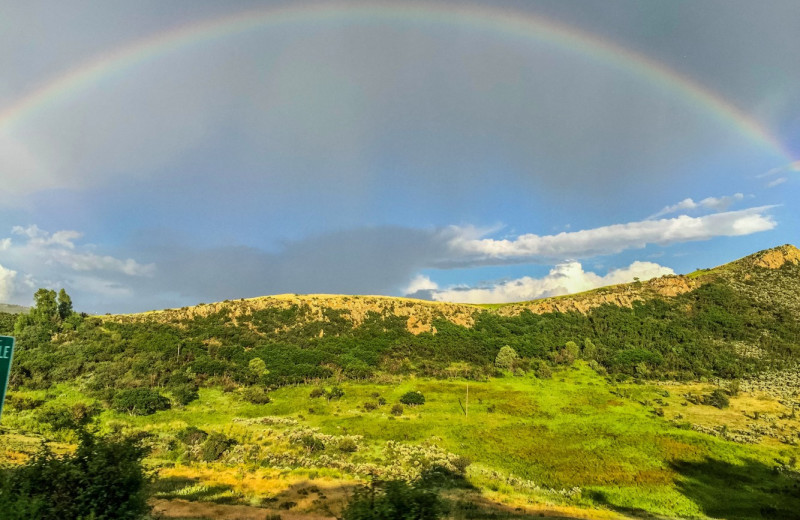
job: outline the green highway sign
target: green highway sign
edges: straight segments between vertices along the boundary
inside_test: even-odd
[[[0,336],[0,418],[2,415],[2,411],[9,379],[14,348],[14,337],[4,336]]]

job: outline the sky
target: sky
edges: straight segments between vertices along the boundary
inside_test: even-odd
[[[800,242],[800,59],[800,4],[795,0],[699,0],[666,2],[557,0],[396,2],[204,1],[0,1],[0,8],[0,302],[29,305],[37,287],[66,288],[78,310],[94,313],[134,312],[281,293],[377,294],[474,303],[527,300],[714,266],[769,247]]]

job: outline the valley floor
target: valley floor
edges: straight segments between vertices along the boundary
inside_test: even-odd
[[[452,506],[452,518],[515,518],[545,516],[600,519],[629,518],[800,518],[799,428],[797,386],[766,382],[747,385],[722,409],[699,403],[695,397],[708,394],[716,387],[709,383],[673,384],[613,382],[580,363],[555,371],[551,379],[511,375],[482,382],[389,377],[383,382],[340,382],[344,395],[337,399],[310,396],[316,385],[287,386],[270,393],[270,404],[249,404],[239,391],[210,388],[200,390],[200,399],[185,406],[141,417],[105,411],[99,416],[102,430],[147,431],[152,450],[146,462],[157,477],[152,488],[155,509],[168,518],[255,518],[312,519],[335,518],[356,486],[369,478],[414,478],[435,465],[449,468],[440,485]],[[70,432],[49,430],[35,410],[4,410],[0,455],[7,461],[20,461],[35,449],[38,436],[56,441],[56,449],[69,449]],[[50,390],[15,392],[65,406],[92,401],[74,386],[60,386]],[[421,391],[427,402],[392,410],[406,391]]]

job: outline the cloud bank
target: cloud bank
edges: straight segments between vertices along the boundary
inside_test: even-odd
[[[418,284],[412,283],[409,288],[426,287],[407,294],[411,296],[442,301],[466,303],[502,303],[523,301],[580,292],[598,287],[630,282],[637,278],[642,281],[669,274],[675,274],[672,269],[655,263],[636,261],[627,267],[613,270],[604,276],[585,271],[580,262],[574,261],[560,264],[554,267],[547,276],[540,278],[525,277],[488,285],[484,287],[467,287],[459,286],[442,289],[432,283],[424,285],[418,282],[424,281],[417,277]]]

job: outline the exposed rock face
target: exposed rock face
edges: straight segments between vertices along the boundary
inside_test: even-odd
[[[789,244],[760,252],[745,258],[751,260],[752,266],[773,269],[781,268],[785,263],[791,263],[796,264],[800,263],[800,250]]]
[[[245,316],[262,309],[299,307],[304,310],[303,319],[309,321],[325,321],[325,310],[344,311],[344,316],[352,321],[354,327],[361,325],[371,311],[380,315],[406,317],[406,329],[412,333],[437,332],[432,322],[436,319],[445,319],[460,326],[473,327],[476,316],[484,312],[494,312],[503,316],[515,316],[527,310],[537,314],[576,312],[585,313],[604,304],[631,307],[635,301],[645,301],[655,298],[672,298],[691,291],[708,282],[722,277],[749,290],[743,283],[758,275],[758,268],[776,269],[788,263],[800,264],[800,250],[790,244],[759,252],[728,264],[688,276],[669,275],[647,281],[611,286],[573,295],[549,298],[503,306],[493,311],[472,305],[376,296],[310,295],[283,295],[228,301],[133,315],[104,316],[104,319],[122,322],[144,322],[149,321],[173,323],[179,326],[185,321],[225,311],[233,324],[237,325],[237,317]]]
[[[434,331],[433,322],[436,318],[446,319],[460,326],[471,327],[474,323],[474,315],[483,310],[472,305],[443,303],[409,299],[373,296],[307,295],[280,295],[274,296],[237,300],[131,315],[106,316],[105,319],[123,322],[140,322],[151,321],[177,324],[198,317],[204,317],[226,310],[232,322],[236,323],[236,318],[251,314],[255,311],[270,308],[289,308],[295,306],[307,309],[306,321],[325,320],[324,310],[329,309],[346,311],[346,315],[356,327],[363,323],[369,313],[407,317],[407,329],[414,334]]]

